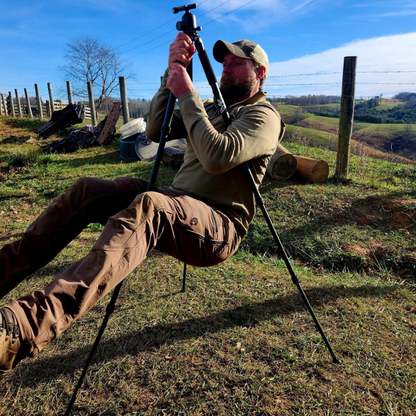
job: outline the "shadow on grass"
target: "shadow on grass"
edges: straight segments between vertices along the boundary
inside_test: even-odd
[[[298,292],[289,295],[256,303],[251,303],[231,309],[223,310],[205,317],[197,318],[178,323],[159,324],[154,326],[149,326],[138,332],[124,332],[115,338],[101,340],[94,359],[92,363],[104,362],[128,355],[135,355],[139,352],[156,350],[162,345],[195,338],[208,334],[220,332],[231,328],[240,326],[244,327],[252,326],[276,316],[283,316],[306,309]],[[52,358],[39,359],[31,363],[27,360],[26,365],[16,368],[15,373],[8,379],[10,383],[17,383],[21,386],[29,387],[62,375],[75,373],[78,369],[83,368],[93,345],[76,350],[60,354]],[[339,298],[358,297],[368,298],[384,296],[396,290],[395,286],[388,287],[368,286],[349,288],[341,286],[326,288],[317,288],[305,290],[305,294],[311,302],[314,309],[326,303],[330,303]],[[321,323],[325,332],[325,321]],[[310,325],[314,325],[312,319]]]

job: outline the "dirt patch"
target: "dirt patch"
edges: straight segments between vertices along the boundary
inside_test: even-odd
[[[359,205],[352,208],[349,214],[352,221],[358,224],[365,225],[370,224],[375,222],[383,224],[396,229],[405,229],[412,234],[416,229],[416,199],[409,200],[395,199],[383,199],[379,197],[372,197],[359,201]]]
[[[402,199],[395,198],[389,199],[377,197],[370,197],[359,201],[349,209],[334,215],[334,218],[339,221],[350,222],[365,226],[371,226],[384,227],[387,229],[401,229],[410,234],[414,234],[416,230],[416,200]],[[384,264],[390,268],[395,273],[399,275],[410,275],[414,269],[416,250],[404,250],[401,257],[392,262],[393,255],[393,249],[389,247],[387,243],[371,239],[367,241],[341,244],[341,248],[343,252],[354,257],[360,257],[364,263],[366,272],[370,273],[374,265],[379,264]]]
[[[345,252],[364,257],[369,258],[373,260],[382,260],[386,256],[388,252],[387,247],[383,246],[380,242],[374,241],[370,241],[367,247],[363,247],[358,245],[342,244],[342,248]]]
[[[391,223],[394,227],[407,229],[410,232],[414,232],[416,227],[416,200],[412,200],[408,201],[404,200],[399,200],[395,199],[384,203],[382,206],[390,212],[392,216],[391,219]]]

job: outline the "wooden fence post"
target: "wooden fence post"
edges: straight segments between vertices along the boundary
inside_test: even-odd
[[[18,111],[19,117],[23,117],[21,103],[20,104],[20,99],[18,91],[18,89],[15,89],[15,93],[17,105],[17,109]]]
[[[12,94],[9,90],[9,98],[10,110],[9,114],[13,117],[15,117],[14,104]]]
[[[69,81],[66,82],[67,88],[68,102],[69,104],[73,104],[73,98],[72,93],[71,82]]]
[[[45,105],[46,118],[51,118],[52,113],[51,108],[50,101],[48,100],[46,100]]]
[[[6,102],[6,98],[5,98],[4,94],[1,94],[2,103],[3,107],[4,115],[7,116],[8,116],[8,111]]]
[[[35,88],[36,97],[39,113],[39,118],[42,119],[43,119],[43,113],[42,102],[41,97],[39,91],[38,84],[34,84]]]
[[[47,83],[49,95],[50,103],[50,108],[51,114],[55,111],[54,102],[53,96],[52,87],[51,83]]]
[[[127,91],[126,86],[125,77],[119,77],[120,94],[122,107],[123,119],[125,125],[129,120],[129,112],[127,95]]]
[[[91,81],[90,80],[87,84],[88,90],[89,100],[91,112],[92,121],[93,125],[97,125],[97,119],[96,115],[94,99],[93,92],[93,85]]]
[[[33,118],[33,114],[31,108],[30,99],[29,94],[27,88],[24,88],[25,95],[26,99],[27,109],[27,115],[29,118]]]
[[[353,57],[344,57],[343,77],[339,127],[338,147],[336,165],[335,178],[344,179],[348,176],[350,149],[350,145],[353,127],[355,96],[355,85],[356,75],[357,57],[351,56]]]

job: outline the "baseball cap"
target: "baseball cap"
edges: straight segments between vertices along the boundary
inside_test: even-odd
[[[222,40],[218,40],[214,45],[213,50],[213,55],[215,60],[221,63],[226,53],[230,52],[235,55],[241,58],[248,59],[252,59],[260,65],[265,67],[266,71],[265,75],[267,76],[268,71],[269,67],[269,62],[267,54],[259,44],[258,44],[245,39],[230,43]]]

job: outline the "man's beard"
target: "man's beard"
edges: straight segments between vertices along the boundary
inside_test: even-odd
[[[245,80],[243,83],[237,84],[234,78],[226,76],[226,77],[222,76],[220,84],[220,90],[224,99],[225,103],[228,105],[241,101],[247,96],[249,95],[253,88],[255,81],[255,77]]]

